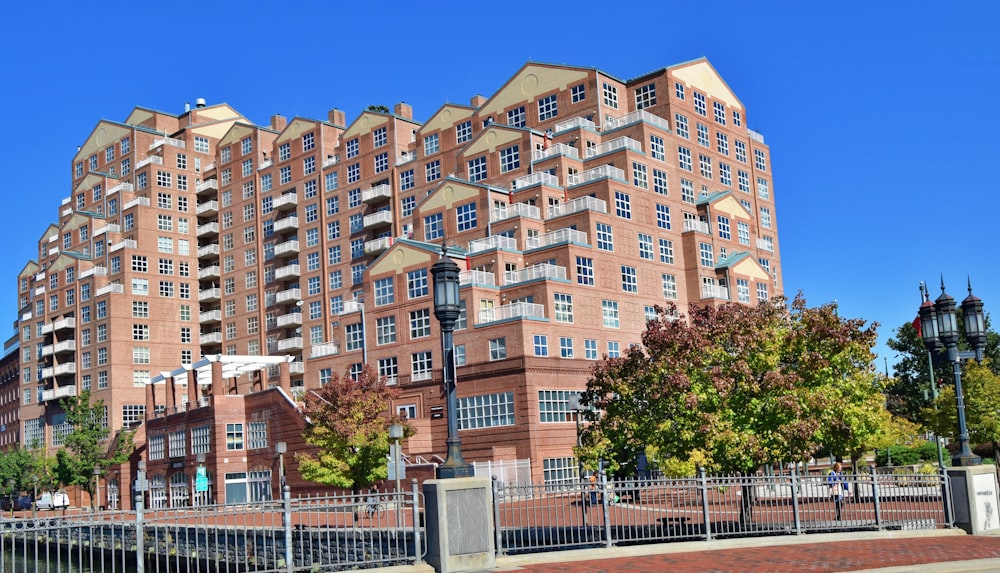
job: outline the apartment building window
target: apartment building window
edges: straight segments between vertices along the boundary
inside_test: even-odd
[[[644,233],[638,233],[638,239],[639,255],[641,259],[649,260],[653,260],[654,257],[653,252],[653,243],[652,236]]]
[[[701,242],[699,246],[700,265],[704,267],[714,267],[714,250],[712,244]]]
[[[716,122],[722,125],[726,125],[726,112],[724,104],[717,102],[713,102],[714,118]]]
[[[500,150],[499,153],[501,172],[505,173],[520,167],[519,152],[519,145],[513,145],[513,146]]]
[[[192,454],[205,454],[211,452],[211,427],[207,425],[196,427],[191,429],[191,450]]]
[[[681,200],[686,203],[694,204],[695,200],[694,183],[688,180],[681,179]]]
[[[646,165],[636,162],[632,162],[633,180],[633,184],[637,187],[643,189],[648,189],[648,178]]]
[[[556,322],[569,323],[573,323],[574,319],[573,312],[573,302],[572,295],[561,293],[554,293],[554,302],[555,318]]]
[[[758,302],[766,302],[769,300],[768,293],[768,287],[767,283],[756,283],[757,298]]]
[[[279,170],[279,184],[283,185],[291,182],[292,176],[291,166],[282,166]]]
[[[421,309],[416,311],[410,312],[410,338],[413,339],[430,336],[430,313],[429,309]]]
[[[343,287],[343,283],[342,276],[342,271],[337,270],[335,271],[330,271],[328,279],[329,287],[332,291]],[[337,252],[339,253],[339,247],[337,247],[338,251]],[[339,254],[338,255],[338,263],[339,261]]]
[[[592,360],[598,360],[597,340],[593,339],[585,339],[585,359]]]
[[[737,281],[737,293],[738,301],[742,303],[750,303],[751,298],[750,295],[749,281],[746,279],[739,279],[738,277]]]
[[[534,334],[533,337],[533,348],[534,356],[543,357],[549,356],[548,347],[547,335]]]
[[[543,98],[538,101],[538,113],[539,121],[544,121],[556,117],[558,114],[558,109],[557,94],[552,94]]]
[[[502,338],[490,339],[488,342],[490,361],[504,360],[507,357],[506,342],[505,338],[501,337]]]
[[[620,357],[620,347],[619,342],[615,341],[607,341],[608,353],[608,358],[616,358]]]
[[[331,191],[337,189],[339,186],[338,178],[338,174],[335,170],[327,173],[324,177],[324,191]]]
[[[144,301],[132,301],[132,316],[138,318],[147,318],[149,315],[149,303]]]
[[[731,240],[731,233],[730,220],[727,216],[719,215],[717,218],[717,228],[718,236],[722,239]]]
[[[350,351],[361,350],[364,346],[363,325],[359,323],[345,325],[345,350]]]
[[[148,437],[148,456],[150,460],[159,460],[164,458],[165,450],[165,442],[163,434],[153,434]]]
[[[108,371],[99,371],[98,374],[98,386],[97,384],[98,389],[106,389],[109,383],[108,380]],[[100,358],[100,352],[99,355]]]
[[[321,290],[321,277],[314,276],[307,279],[307,292],[309,296],[314,296],[320,294]]]
[[[241,177],[248,177],[252,175],[253,171],[253,159],[245,159],[241,164]]]
[[[441,164],[439,159],[434,161],[430,162],[425,165],[425,180],[429,182],[437,180],[441,178]]]
[[[742,245],[750,245],[750,239],[749,226],[747,223],[738,221],[737,224],[738,238],[738,242]]]
[[[605,82],[603,84],[603,104],[618,110],[618,100],[617,87]]]
[[[713,175],[712,168],[712,161],[710,157],[703,154],[699,154],[699,163],[700,173],[703,177],[711,179]]]
[[[727,163],[719,162],[720,178],[720,183],[727,187],[731,187],[732,185],[731,167]]]
[[[387,130],[384,126],[373,130],[373,147],[379,147],[387,144]]]
[[[429,380],[432,376],[432,353],[429,351],[424,351],[411,354],[411,381]]]
[[[760,207],[760,223],[762,227],[767,228],[771,228],[772,224],[771,212],[769,207]]]
[[[743,163],[747,163],[746,144],[742,141],[738,140],[734,140],[735,158],[739,161]]]
[[[692,154],[690,149],[682,146],[678,146],[678,164],[680,168],[689,171],[693,170]]]
[[[398,375],[398,362],[397,357],[395,356],[378,360],[378,372],[379,376],[384,378],[387,384],[391,385],[397,383]]]
[[[622,265],[621,268],[622,288],[624,292],[634,293],[638,292],[637,283],[637,272],[636,268],[632,266]]]
[[[507,111],[507,124],[516,127],[525,127],[526,121],[525,106],[518,106],[520,107]]]
[[[394,277],[387,277],[385,278],[374,280],[375,306],[382,306],[394,303]]]
[[[597,245],[598,249],[608,251],[614,251],[613,238],[613,233],[611,225],[604,223],[597,223],[596,226]],[[616,194],[616,203],[617,201],[617,192]]]
[[[668,195],[668,181],[666,172],[655,168],[652,170],[653,174],[653,187],[655,192],[664,196]]]
[[[460,144],[468,141],[472,139],[472,121],[466,121],[456,126],[456,143]]]
[[[386,317],[380,317],[376,319],[376,333],[377,345],[382,345],[396,342],[396,324],[394,316],[388,316]]]
[[[602,315],[604,328],[620,328],[620,322],[618,305],[618,301],[602,300]]]
[[[427,269],[418,269],[407,272],[407,282],[408,298],[413,299],[428,296],[428,278]]]
[[[754,149],[755,165],[756,168],[762,171],[767,171],[766,160],[765,155],[763,151],[759,149]]]
[[[671,220],[669,206],[661,204],[656,204],[656,213],[657,227],[664,229],[671,230]]]
[[[706,101],[705,97],[702,93],[692,90],[693,96],[694,106],[696,113],[703,116],[707,116],[707,112]]]
[[[644,109],[652,106],[656,104],[656,90],[654,82],[635,89],[635,101],[636,109]]]
[[[586,97],[586,91],[585,84],[579,84],[571,87],[571,103],[578,103],[584,101]]]
[[[414,172],[413,168],[400,173],[399,177],[400,185],[400,190],[403,191],[413,188],[415,184]]]
[[[388,153],[382,153],[375,156],[373,161],[374,169],[374,173],[380,173],[388,170],[389,164]]]
[[[423,140],[424,152],[425,156],[434,154],[440,152],[439,135],[440,134],[434,133],[425,136]]]
[[[575,421],[577,413],[569,408],[570,395],[580,395],[580,392],[561,390],[538,390],[538,398],[540,417],[540,422],[545,423],[561,423]]]
[[[252,421],[248,423],[249,438],[248,449],[260,449],[268,447],[267,426],[266,421]]]
[[[505,392],[492,394],[463,397],[458,398],[458,421],[460,430],[506,426],[513,426],[515,422],[515,406],[513,392]]]
[[[474,182],[488,178],[486,156],[481,156],[467,161],[468,167],[469,180]]]
[[[662,289],[664,298],[668,300],[675,300],[678,298],[676,277],[672,274],[663,273],[662,276]]]
[[[261,188],[262,192],[266,192],[270,191],[273,187],[273,181],[272,174],[268,173],[261,176]]]
[[[242,423],[226,423],[226,437],[227,451],[244,450],[244,428]]]
[[[757,178],[757,191],[760,198],[765,200],[769,199],[769,191],[768,180],[761,178]]]
[[[353,158],[359,155],[360,150],[358,138],[354,138],[346,142],[346,158],[349,159]]]
[[[477,216],[476,203],[472,202],[464,205],[459,205],[456,210],[457,226],[457,231],[466,231],[476,228],[477,224]]]
[[[591,258],[576,256],[576,265],[577,283],[590,286],[594,286],[595,282],[593,259]]]
[[[403,217],[407,217],[411,215],[415,207],[416,198],[412,196],[401,199],[401,213]]]
[[[136,175],[136,188],[140,190],[144,189],[148,186],[147,179],[147,172],[143,172]]]
[[[168,188],[172,187],[172,174],[169,172],[157,171],[156,176],[157,184],[158,186]]]
[[[746,171],[742,170],[738,170],[738,187],[741,192],[750,193],[749,175]]]

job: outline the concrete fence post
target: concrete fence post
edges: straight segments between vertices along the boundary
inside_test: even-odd
[[[418,483],[416,479],[411,480],[412,512],[414,535],[413,533],[415,565],[421,564],[423,551],[422,546],[421,530]]]
[[[143,524],[143,495],[141,492],[135,496],[136,522],[135,521],[136,540],[136,573],[145,573],[145,567],[144,531]]]
[[[290,494],[290,486],[286,485],[282,488],[283,514],[283,522],[285,546],[284,550],[285,560],[285,568],[288,573],[292,573],[294,568],[293,534],[292,527],[291,501]]]
[[[611,548],[613,544],[611,532],[610,507],[611,501],[610,488],[608,487],[607,474],[605,470],[600,470],[600,479],[601,497],[603,513],[604,527],[605,547]]]
[[[792,502],[793,515],[795,530],[797,535],[802,533],[801,526],[801,519],[799,503],[799,497],[797,476],[796,469],[793,467],[790,472],[790,482]]]
[[[878,477],[878,473],[875,467],[871,467],[873,503],[875,514],[876,529],[881,530],[882,528],[882,519],[879,496]]]
[[[710,541],[712,537],[708,486],[706,473],[703,467],[699,467],[698,470],[699,485],[700,489],[704,523],[705,537],[706,541]]]

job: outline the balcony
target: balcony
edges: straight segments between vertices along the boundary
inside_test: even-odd
[[[302,312],[293,312],[284,315],[278,316],[276,320],[276,326],[280,328],[284,328],[292,326],[302,326]]]
[[[520,190],[535,185],[545,185],[551,187],[559,188],[559,181],[557,177],[546,172],[537,172],[532,174],[517,178],[512,183],[511,189],[515,191]]]
[[[329,343],[316,344],[312,345],[310,355],[311,358],[315,358],[339,354],[339,345],[335,342],[327,342]]]
[[[701,299],[714,299],[729,300],[729,295],[726,287],[715,285],[702,285]]]
[[[416,150],[412,152],[402,152],[399,156],[395,164],[397,166],[402,165],[415,160],[417,156]]]
[[[765,144],[764,137],[763,135],[759,133],[752,130],[748,129],[748,136],[750,140],[757,142],[761,144]]]
[[[290,254],[299,254],[300,249],[298,240],[292,239],[276,245],[274,249],[274,256],[282,256]]]
[[[298,230],[298,217],[293,215],[280,219],[274,223],[273,230],[276,233],[289,230]]]
[[[198,279],[201,280],[212,278],[218,279],[221,275],[221,270],[219,265],[214,265],[199,269],[198,274]]]
[[[221,291],[217,286],[216,288],[204,289],[199,291],[199,302],[206,302],[215,300],[219,300],[221,297]]]
[[[544,319],[544,305],[532,303],[518,302],[493,308],[480,310],[478,314],[478,320],[477,324],[481,324],[500,321],[526,318],[537,319]]]
[[[279,268],[275,270],[275,278],[280,280],[285,278],[298,277],[300,276],[300,267],[298,263],[293,263]]]
[[[164,145],[168,145],[182,149],[186,148],[186,144],[183,140],[167,137],[155,139],[148,149],[152,150]]]
[[[364,229],[373,229],[391,226],[392,222],[392,211],[388,210],[383,210],[364,216],[363,221],[363,225]]]
[[[272,203],[272,207],[274,211],[279,212],[295,210],[297,206],[297,195],[294,193],[286,193],[274,199]]]
[[[111,244],[108,248],[109,253],[115,252],[119,250],[127,248],[129,249],[133,249],[137,248],[137,242],[132,239],[126,239],[117,243]]]
[[[582,128],[596,131],[596,126],[594,122],[582,117],[576,117],[568,120],[556,123],[554,127],[554,133],[558,133],[574,129]]]
[[[200,323],[204,324],[208,324],[217,323],[221,322],[222,314],[221,309],[217,309],[213,310],[205,311],[199,314]]]
[[[303,339],[300,335],[288,338],[277,340],[277,348],[279,352],[286,352],[292,350],[297,350],[301,351],[303,348]]]
[[[558,143],[546,149],[532,151],[532,162],[538,162],[552,157],[563,156],[569,157],[575,159],[579,159],[579,153],[576,148],[562,143]]]
[[[356,300],[344,301],[342,311],[338,314],[342,315],[349,314],[357,312],[363,312],[364,308],[364,304]]]
[[[471,254],[495,249],[499,249],[513,251],[517,251],[517,244],[515,239],[501,235],[492,235],[492,236],[468,242],[467,252]]]
[[[293,289],[288,289],[278,292],[275,297],[275,302],[279,304],[290,302],[297,302],[302,299],[301,289],[297,288],[291,288]]]
[[[220,345],[222,342],[222,331],[214,331],[216,332],[200,333],[200,345]]]
[[[80,277],[78,277],[82,280],[91,276],[100,276],[102,277],[107,276],[108,272],[106,267],[100,265],[96,265],[92,267],[81,272]]]
[[[105,294],[113,293],[120,294],[124,294],[124,285],[120,284],[110,284],[96,290],[95,297],[99,297]]]
[[[66,363],[59,364],[53,367],[43,368],[43,378],[49,378],[63,376],[71,376],[76,374],[76,362],[68,362]]]
[[[199,259],[218,257],[220,254],[220,248],[218,243],[212,243],[199,247],[197,253]]]
[[[596,146],[585,149],[584,156],[588,159],[619,150],[626,149],[641,153],[642,149],[641,143],[628,137],[619,137]]]
[[[44,325],[42,332],[43,334],[47,334],[51,332],[55,332],[67,330],[70,331],[74,330],[76,326],[76,322],[74,317],[65,317],[60,319],[56,320],[49,324]]]
[[[75,385],[67,385],[43,391],[41,401],[45,402],[62,399],[68,397],[72,397],[77,395],[77,389]]]
[[[163,166],[163,158],[156,155],[152,155],[138,162],[135,167],[135,171],[139,170],[145,166],[150,164],[159,166]]]
[[[374,255],[379,254],[389,249],[393,243],[393,237],[383,237],[376,239],[364,242],[364,249],[365,255]]]
[[[687,219],[683,221],[683,232],[693,231],[707,234],[711,233],[707,222],[693,219]]]
[[[259,166],[258,167],[258,171],[262,171],[267,169],[271,167],[273,163],[272,159],[268,158],[261,161]]]
[[[61,341],[53,345],[47,345],[42,347],[42,356],[48,356],[73,353],[76,351],[76,340],[72,339]]]
[[[655,126],[665,131],[669,131],[669,124],[666,120],[652,114],[643,110],[639,110],[627,114],[619,118],[606,117],[603,127],[604,132],[642,121]]]
[[[362,191],[362,202],[367,203],[380,203],[391,199],[392,195],[390,186],[386,184],[382,184]]]
[[[134,192],[134,185],[131,183],[123,182],[111,188],[107,191],[106,195],[109,196],[113,195],[119,192]]]
[[[539,236],[527,238],[525,242],[525,250],[529,250],[546,247],[556,244],[568,242],[572,243],[587,244],[588,238],[586,233],[576,230],[568,228],[564,228]]]
[[[121,233],[121,226],[117,224],[107,224],[94,231],[94,237],[96,237],[106,233]]]
[[[517,271],[506,271],[503,276],[504,279],[503,284],[507,286],[533,280],[543,279],[551,279],[566,280],[567,273],[565,267],[554,265],[547,263],[534,265]]]
[[[204,224],[197,226],[197,235],[200,237],[206,237],[217,236],[219,232],[219,226],[218,222],[212,222]]]
[[[323,161],[322,168],[324,169],[331,166],[335,165],[339,163],[339,155],[330,155]]]
[[[46,291],[46,287],[44,285],[40,285],[35,288],[34,293],[37,296],[43,295]]]
[[[561,204],[548,206],[546,219],[554,218],[574,213],[588,210],[603,213],[607,213],[607,203],[603,200],[588,196],[584,196]]]
[[[210,200],[198,204],[197,209],[197,215],[202,215],[217,214],[219,209],[219,205],[218,201],[214,200]]]
[[[772,241],[765,238],[756,238],[756,244],[757,248],[768,252],[773,253],[774,251],[774,246]]]
[[[151,203],[148,197],[137,197],[124,203],[122,207],[122,212],[129,210],[133,207],[138,206],[149,207]]]
[[[300,361],[297,361],[289,363],[289,373],[294,375],[295,374],[304,374],[305,370],[304,363]]]
[[[628,183],[623,169],[608,165],[604,165],[597,168],[589,170],[579,174],[571,174],[567,176],[567,186],[573,186],[586,184],[595,181],[606,178],[612,178],[624,183]]]
[[[208,192],[213,190],[217,191],[219,187],[218,184],[218,180],[214,178],[208,179],[196,185],[196,192],[199,196],[203,193]]]
[[[539,220],[541,219],[540,211],[538,207],[524,203],[514,203],[507,205],[503,205],[490,211],[490,221],[494,223],[513,218],[522,217]]]
[[[474,270],[469,270],[467,271],[461,271],[460,274],[459,284],[462,285],[487,286],[496,286],[496,278],[494,274],[489,272]]]
[[[204,173],[208,173],[214,171],[217,167],[215,162],[213,161],[208,163],[204,166],[203,171]]]

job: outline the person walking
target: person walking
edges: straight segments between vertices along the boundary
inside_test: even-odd
[[[848,483],[846,477],[844,476],[841,462],[836,462],[827,477],[828,484],[835,506],[836,518],[837,522],[842,520],[842,507],[845,495],[848,490]]]

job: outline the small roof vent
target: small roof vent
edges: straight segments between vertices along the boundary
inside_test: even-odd
[[[202,108],[206,107],[206,102],[205,98],[198,98],[195,100],[195,104],[196,108]]]

